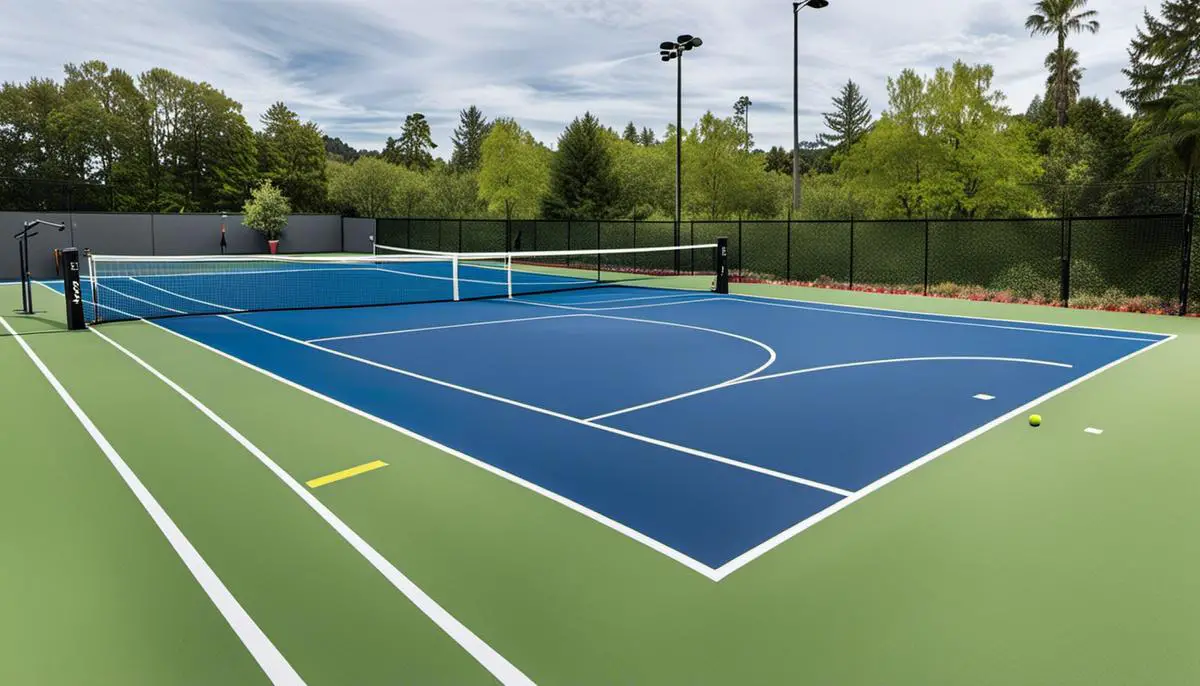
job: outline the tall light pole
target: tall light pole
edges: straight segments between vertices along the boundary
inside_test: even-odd
[[[682,131],[682,63],[683,53],[699,47],[704,44],[701,38],[685,34],[678,36],[677,41],[667,41],[660,44],[660,54],[662,61],[667,62],[677,59],[677,112],[676,135],[676,161],[675,218],[674,237],[676,246],[680,244],[681,234],[681,221],[682,193],[681,187]],[[679,254],[675,255],[675,271],[679,270]]]
[[[792,154],[793,158],[792,174],[793,178],[793,200],[792,205],[793,211],[799,210],[801,195],[799,165],[799,61],[798,16],[801,9],[808,7],[815,9],[820,9],[828,6],[828,0],[806,0],[802,2],[793,2],[794,48],[793,71],[793,85],[794,89],[793,106],[794,129],[793,150]]]

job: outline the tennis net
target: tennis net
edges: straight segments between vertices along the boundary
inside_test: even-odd
[[[500,253],[443,253],[376,246],[374,255],[324,257],[302,256],[196,256],[169,257],[90,255],[84,286],[91,296],[84,310],[90,322],[263,311],[363,307],[509,297],[617,285],[642,285],[694,290],[713,290],[721,259],[716,244],[678,247]]]

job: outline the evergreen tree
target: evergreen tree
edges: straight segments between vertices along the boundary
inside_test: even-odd
[[[551,164],[549,193],[543,204],[543,215],[550,219],[603,219],[612,217],[618,211],[619,195],[619,182],[615,172],[607,134],[596,118],[589,112],[581,118],[576,118],[566,129],[559,140],[558,149]]]
[[[1145,28],[1139,27],[1129,49],[1130,67],[1122,71],[1130,79],[1131,87],[1121,93],[1127,102],[1136,108],[1163,95],[1170,86],[1200,78],[1200,0],[1164,0],[1162,7],[1162,19],[1157,18],[1144,9]]]
[[[792,157],[785,148],[778,146],[772,146],[767,152],[764,159],[764,167],[766,171],[790,176],[792,172]]]
[[[415,113],[407,116],[399,141],[395,142],[396,154],[400,164],[410,169],[423,171],[430,169],[433,165],[433,158],[430,151],[438,146],[432,141],[430,125],[423,114]]]
[[[260,170],[267,179],[273,182],[291,202],[297,211],[316,211],[324,208],[326,196],[326,172],[325,149],[322,134],[314,122],[301,123],[297,115],[280,101],[271,106],[261,119],[264,129],[257,134]]]
[[[745,150],[750,151],[753,144],[753,139],[749,127],[749,110],[753,104],[748,96],[741,96],[734,104],[735,121],[743,131]]]
[[[451,169],[456,172],[469,171],[477,171],[481,165],[482,148],[483,142],[490,131],[491,125],[475,105],[471,106],[460,112],[460,126],[456,128],[452,139],[453,145],[453,150],[450,162]]]
[[[648,127],[644,127],[641,132],[638,142],[643,146],[647,147],[651,147],[658,144],[655,133]]]
[[[639,142],[639,133],[635,124],[631,120],[625,128],[622,137],[624,140],[635,144]]]
[[[858,85],[851,80],[843,86],[839,95],[833,98],[834,112],[823,114],[827,127],[833,132],[829,134],[818,134],[818,143],[847,153],[852,145],[858,141],[867,130],[871,122],[872,113]]]

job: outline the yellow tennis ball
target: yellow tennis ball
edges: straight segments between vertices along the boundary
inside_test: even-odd
[[[1042,423],[1042,416],[1035,414],[1030,416],[1029,420],[1029,424],[1034,427],[1039,427]]]

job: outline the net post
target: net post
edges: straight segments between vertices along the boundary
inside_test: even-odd
[[[719,294],[729,294],[728,249],[728,238],[720,236],[717,240],[717,246],[715,250],[716,256],[716,280],[714,291]]]
[[[507,295],[509,299],[513,299],[513,277],[512,254],[505,254],[505,267],[507,283]]]
[[[452,270],[453,300],[457,302],[460,300],[459,269],[459,257],[457,254],[451,257]]]
[[[64,281],[64,290],[66,306],[67,329],[74,331],[81,330],[86,328],[84,316],[83,299],[80,280],[79,250],[73,247],[62,249],[60,256],[60,266]]]
[[[1185,200],[1183,242],[1181,253],[1181,276],[1179,296],[1180,300],[1179,317],[1188,315],[1189,300],[1192,296],[1190,292],[1192,261],[1195,257],[1192,253],[1193,236],[1195,229],[1195,208],[1196,182],[1194,176],[1185,182]]]

